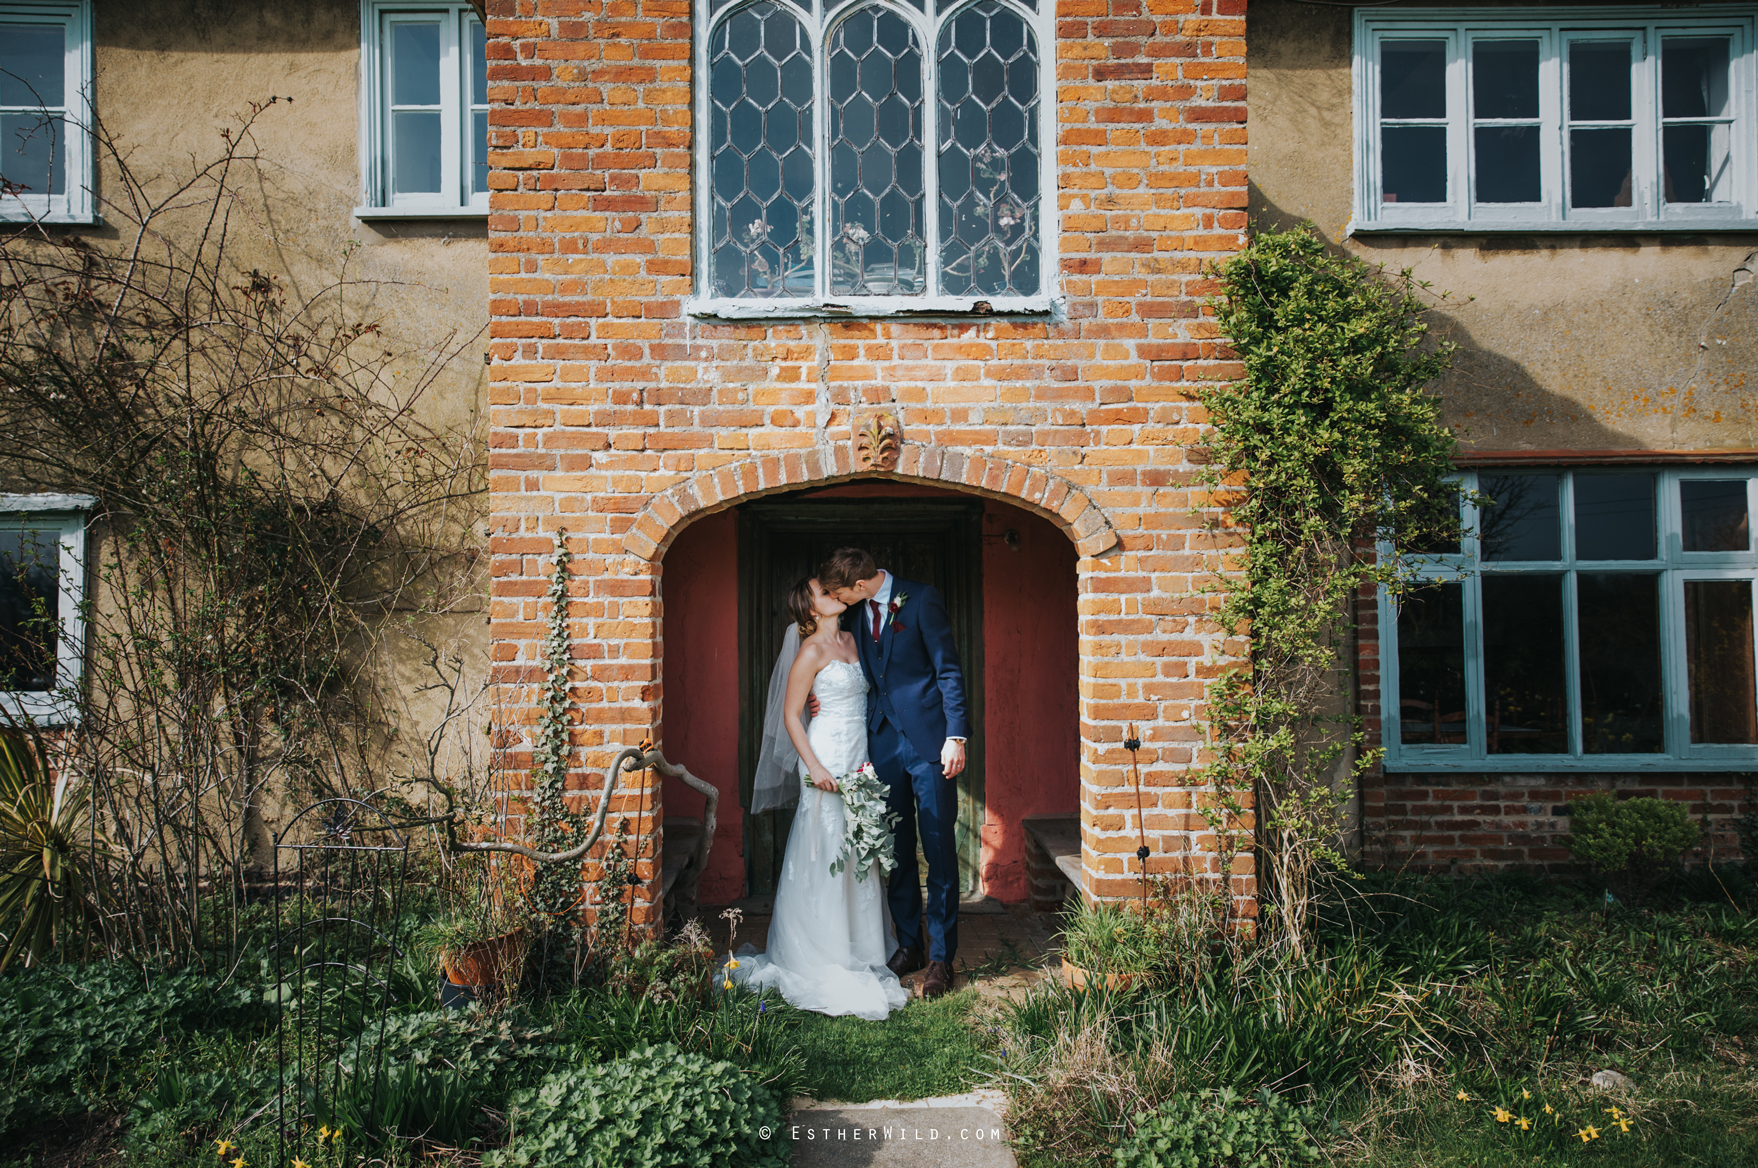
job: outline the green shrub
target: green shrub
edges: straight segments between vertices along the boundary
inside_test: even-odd
[[[1313,1108],[1294,1106],[1267,1089],[1261,1091],[1255,1104],[1228,1088],[1169,1098],[1155,1113],[1137,1113],[1133,1119],[1133,1132],[1114,1152],[1116,1168],[1267,1168],[1320,1160],[1320,1151],[1311,1131],[1320,1122]]]
[[[789,1158],[781,1137],[781,1111],[771,1093],[728,1062],[714,1062],[667,1044],[645,1046],[609,1063],[549,1074],[537,1087],[514,1096],[511,1115],[514,1137],[508,1147],[484,1157],[485,1168],[721,1168],[728,1164],[761,1168],[785,1168]]]
[[[1095,972],[1137,974],[1186,982],[1199,979],[1210,965],[1210,942],[1217,929],[1213,898],[1196,892],[1178,892],[1152,902],[1144,914],[1138,902],[1082,904],[1066,916],[1062,936],[1064,957],[1073,964]]]
[[[1610,792],[1595,792],[1572,802],[1572,832],[1568,838],[1571,854],[1605,879],[1612,890],[1631,900],[1640,899],[1667,870],[1673,868],[1685,851],[1697,843],[1701,833],[1680,803],[1649,796],[1619,801]]]

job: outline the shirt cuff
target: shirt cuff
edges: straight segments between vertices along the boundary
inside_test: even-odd
[[[967,742],[967,738],[960,736],[948,736],[946,740],[948,742],[954,742],[964,744]]]

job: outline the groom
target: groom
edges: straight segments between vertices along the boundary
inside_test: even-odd
[[[955,845],[958,793],[954,779],[965,767],[969,721],[963,678],[944,602],[932,585],[900,579],[878,568],[868,551],[845,547],[832,553],[817,572],[821,588],[847,606],[841,626],[854,635],[869,685],[868,728],[870,759],[889,792],[889,810],[899,815],[896,837],[897,866],[890,876],[888,898],[899,946],[887,966],[900,977],[927,967],[921,995],[933,999],[947,992],[953,981],[951,963],[957,948],[958,887]],[[913,839],[918,829],[928,868],[925,912]]]

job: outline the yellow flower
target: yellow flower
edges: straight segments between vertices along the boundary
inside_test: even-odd
[[[320,1127],[319,1134],[319,1141],[330,1137],[331,1131],[327,1124]]]
[[[1531,1130],[1532,1122],[1524,1117],[1520,1117],[1515,1121],[1517,1126],[1524,1132]]]
[[[1461,1089],[1456,1092],[1456,1099],[1463,1102],[1465,1101],[1469,1101],[1471,1097],[1465,1090]]]
[[[1581,1139],[1584,1144],[1594,1139],[1599,1138],[1599,1130],[1595,1127],[1590,1125],[1574,1133]]]
[[[310,1168],[309,1163],[300,1158],[296,1157],[292,1161],[292,1168]]]
[[[1603,1110],[1608,1114],[1612,1115],[1615,1120],[1622,1117],[1622,1113],[1618,1107],[1614,1106]]]
[[[729,977],[729,979],[723,979],[723,989],[729,990],[733,988],[733,984]]]
[[[231,1168],[246,1168],[246,1159],[241,1155],[230,1162]]]
[[[343,1133],[342,1129],[338,1127],[331,1133],[330,1137],[332,1144],[339,1140]]]
[[[1494,1109],[1494,1117],[1498,1123],[1508,1123],[1512,1118],[1512,1113],[1508,1110],[1499,1106]]]
[[[1616,1126],[1618,1126],[1623,1133],[1628,1133],[1632,1122],[1626,1117],[1619,1117],[1616,1121]]]
[[[740,963],[734,958],[730,958],[726,966],[727,969],[735,969],[740,968]]]
[[[1543,1107],[1544,1114],[1554,1114],[1552,1106],[1547,1103]]]
[[[1522,1100],[1530,1100],[1531,1096],[1530,1091],[1526,1089],[1522,1089]]]
[[[217,1155],[224,1157],[234,1146],[230,1140],[224,1139],[219,1139],[215,1141],[216,1143],[216,1149]]]

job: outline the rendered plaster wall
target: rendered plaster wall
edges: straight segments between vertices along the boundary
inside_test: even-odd
[[[1252,132],[1248,150],[1252,217],[1268,224],[1310,220],[1327,240],[1391,270],[1407,268],[1449,296],[1436,314],[1436,330],[1462,346],[1443,386],[1447,421],[1457,428],[1466,451],[1631,450],[1676,451],[1758,449],[1758,283],[1758,234],[1691,235],[1625,234],[1503,234],[1345,237],[1352,206],[1351,8],[1275,0],[1253,0],[1247,16],[1247,62]]]
[[[149,192],[161,192],[221,151],[221,130],[236,129],[252,103],[282,98],[256,120],[252,132],[259,160],[234,174],[242,199],[229,208],[231,240],[224,261],[233,272],[261,271],[281,278],[290,305],[315,297],[345,276],[352,282],[345,296],[349,318],[382,327],[374,343],[398,356],[391,366],[400,391],[431,377],[418,407],[426,421],[475,436],[480,455],[486,382],[487,235],[483,218],[416,224],[363,224],[350,213],[362,201],[358,150],[359,0],[94,0],[94,102],[98,119]],[[383,680],[391,703],[404,706],[405,727],[424,737],[437,711],[416,689],[425,682],[422,650],[410,639],[394,637]],[[484,659],[487,631],[479,601],[450,616],[419,620],[421,634],[476,661]],[[53,229],[76,233],[98,248],[124,246],[126,226],[113,211],[103,225]],[[466,503],[457,510],[457,537],[465,547],[485,539],[478,507]],[[115,161],[99,151],[99,200],[123,198]],[[166,218],[162,235],[174,249],[194,239],[198,217]],[[30,483],[8,474],[5,490],[30,490]],[[409,763],[388,755],[387,768]]]
[[[857,478],[852,430],[868,412],[891,410],[902,424],[902,449],[883,477],[982,494],[1037,514],[1077,551],[1080,805],[1088,892],[1118,896],[1134,888],[1135,815],[1122,742],[1128,722],[1142,725],[1146,826],[1162,867],[1226,878],[1244,906],[1256,895],[1249,856],[1222,874],[1194,787],[1204,685],[1233,650],[1209,619],[1200,581],[1219,568],[1229,539],[1204,529],[1208,500],[1188,452],[1204,422],[1194,388],[1237,369],[1200,310],[1204,264],[1239,247],[1244,223],[1243,0],[1064,0],[1057,6],[1055,109],[1046,112],[1058,159],[1057,287],[1067,306],[1052,318],[716,322],[692,318],[692,9],[687,0],[490,0],[491,334],[492,653],[511,705],[531,711],[542,627],[543,564],[564,528],[577,558],[570,612],[576,631],[582,789],[621,745],[670,738],[664,561],[687,523],[755,495]],[[640,829],[641,919],[652,921],[654,839],[664,809]],[[624,804],[636,816],[649,806],[633,788]]]

